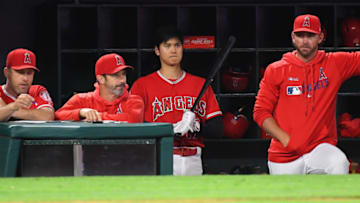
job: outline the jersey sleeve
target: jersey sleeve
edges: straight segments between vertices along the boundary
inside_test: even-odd
[[[124,104],[123,112],[119,114],[112,114],[105,112],[104,111],[101,115],[103,120],[126,121],[130,123],[139,123],[143,122],[144,118],[144,103],[141,97],[136,95],[130,95],[128,99]]]
[[[80,120],[79,115],[80,109],[83,108],[80,104],[81,101],[78,95],[74,95],[59,109],[55,112],[55,116],[56,120],[69,120],[78,121]]]
[[[340,71],[343,76],[344,80],[345,80],[353,76],[359,76],[360,74],[360,52],[358,51],[359,52],[354,52],[350,53],[346,52],[338,52],[333,54],[333,55],[336,59],[335,58],[336,64],[336,68]]]
[[[31,90],[30,95],[35,99],[35,103],[36,109],[48,108],[53,109],[53,103],[49,93],[46,88],[40,85],[34,85],[32,89]]]
[[[208,120],[217,116],[221,116],[222,114],[221,110],[218,103],[212,88],[211,85],[207,90],[206,92],[207,96],[207,103],[206,109],[207,115],[206,113],[205,119]]]
[[[262,125],[263,121],[267,118],[272,117],[273,111],[278,100],[280,92],[280,83],[279,78],[281,78],[281,73],[277,73],[276,71],[277,69],[272,68],[271,63],[266,69],[264,76],[260,83],[260,87],[258,93],[256,97],[256,101],[254,107],[253,113],[253,117],[254,121],[256,121],[259,126],[262,127]]]

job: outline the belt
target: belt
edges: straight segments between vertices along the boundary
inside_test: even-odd
[[[175,155],[188,156],[192,156],[197,154],[197,148],[175,148],[174,147],[173,152]]]

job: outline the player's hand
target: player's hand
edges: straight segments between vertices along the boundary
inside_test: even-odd
[[[14,103],[13,101],[13,107],[15,111],[16,111],[20,109],[29,109],[34,101],[36,100],[31,96],[27,94],[20,94],[15,101]]]
[[[193,123],[193,125],[192,129],[189,130],[192,132],[200,132],[200,120],[199,119],[195,119]]]
[[[84,108],[80,110],[79,114],[80,118],[83,118],[83,120],[89,122],[102,121],[102,120],[101,116],[99,112],[93,109],[89,108]]]
[[[279,141],[283,144],[283,146],[286,148],[288,146],[290,139],[290,137],[288,136],[284,136],[282,140]]]
[[[183,125],[183,122],[180,121],[178,122],[174,124],[173,125],[175,137],[176,136],[180,137],[187,133],[189,132],[187,132],[183,134],[180,132],[179,131],[181,125]],[[200,122],[195,120],[192,125],[189,126],[189,131],[192,132],[199,132],[200,130]]]
[[[194,132],[194,128],[198,126],[196,126],[194,125],[195,119],[195,113],[194,113],[190,111],[185,111],[183,115],[181,120],[178,122],[174,124],[173,123],[174,133],[176,135],[181,135],[181,136],[185,135],[188,131]],[[199,125],[198,127],[200,128]]]
[[[299,141],[300,136],[292,135],[288,141],[288,142],[285,148],[289,153],[298,154],[303,154],[304,148],[304,146],[308,146],[307,145],[302,138]]]

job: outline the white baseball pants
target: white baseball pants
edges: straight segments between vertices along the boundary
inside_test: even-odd
[[[190,156],[183,156],[174,154],[173,157],[173,175],[189,176],[194,175],[202,175],[203,171],[202,167],[201,152],[201,148],[197,146],[197,151],[196,155]]]
[[[269,161],[268,162],[269,171],[271,175],[294,174],[349,174],[349,162],[346,156],[340,149],[333,145],[326,143],[321,143],[310,152],[306,154],[291,162],[285,163],[277,163]]]

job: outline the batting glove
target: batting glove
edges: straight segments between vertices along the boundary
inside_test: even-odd
[[[200,124],[199,119],[195,119],[193,123],[192,129],[189,130],[192,132],[200,132]]]
[[[194,126],[195,118],[195,113],[194,113],[190,111],[185,111],[183,115],[181,121],[177,122],[178,123],[173,124],[174,132],[175,135],[181,135],[181,136],[185,135],[188,131],[194,132],[194,130],[195,124]]]

